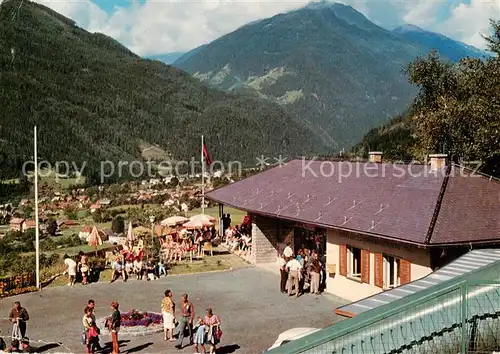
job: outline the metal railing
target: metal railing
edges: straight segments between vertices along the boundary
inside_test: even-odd
[[[351,319],[345,320],[303,338],[290,342],[268,353],[299,354],[394,354],[398,353],[445,354],[490,353],[500,350],[500,268],[498,262],[461,277],[426,289],[370,311],[365,312]]]

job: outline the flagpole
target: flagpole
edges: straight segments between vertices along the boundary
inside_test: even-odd
[[[36,287],[40,289],[40,264],[39,241],[39,222],[38,199],[38,173],[37,138],[37,128],[35,125],[34,130],[34,176],[35,198],[35,240],[36,262]]]
[[[202,174],[201,180],[202,186],[201,185],[202,190],[202,202],[201,204],[202,214],[204,214],[205,205],[204,186],[204,176],[205,170],[204,151],[204,138],[202,134],[201,136],[201,154]]]

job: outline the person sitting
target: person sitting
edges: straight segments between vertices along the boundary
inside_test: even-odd
[[[157,278],[155,270],[155,264],[153,259],[151,258],[149,258],[145,266],[145,272],[146,278],[144,279],[148,281],[151,280],[156,280]]]
[[[128,258],[125,264],[125,271],[127,278],[133,275],[134,267],[133,260],[130,258]]]
[[[141,259],[142,258],[136,257],[133,263],[134,268],[134,273],[136,274],[137,278],[137,280],[141,280],[142,279],[143,269],[143,263]]]
[[[122,263],[121,256],[117,256],[114,263],[113,264],[113,271],[112,278],[110,282],[112,283],[117,280],[121,275],[125,283],[127,281],[127,277],[125,271],[125,267],[123,267]]]

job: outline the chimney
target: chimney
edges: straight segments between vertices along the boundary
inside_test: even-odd
[[[429,157],[432,171],[435,171],[440,169],[446,165],[447,154],[430,154]]]
[[[376,163],[381,163],[382,161],[382,152],[376,151],[371,151],[368,153],[369,157],[369,162]]]

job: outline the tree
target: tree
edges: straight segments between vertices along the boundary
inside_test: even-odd
[[[122,216],[119,215],[114,218],[114,219],[111,226],[112,231],[117,234],[123,233],[125,229],[125,224],[124,220]]]
[[[72,220],[76,220],[78,217],[77,211],[76,208],[72,207],[69,207],[65,209],[65,214],[68,219]]]
[[[499,55],[500,55],[500,21],[490,20],[490,24],[493,30],[491,35],[487,36],[483,36],[487,43],[488,50]]]
[[[47,227],[46,229],[48,234],[52,236],[55,236],[57,232],[58,227],[57,224],[56,220],[52,219],[49,219],[47,223]]]
[[[102,213],[98,208],[93,214],[92,212],[92,218],[95,223],[99,223],[103,222]]]
[[[485,161],[500,153],[500,84],[500,61],[498,57],[482,59],[475,59],[465,58],[457,65],[441,60],[436,52],[431,52],[427,58],[418,58],[409,65],[407,71],[411,82],[418,86],[419,92],[414,104],[414,117],[419,149],[422,154],[447,152],[454,160]],[[500,43],[500,22],[493,23],[494,27],[494,34],[489,37],[489,46],[492,51],[498,50]]]

